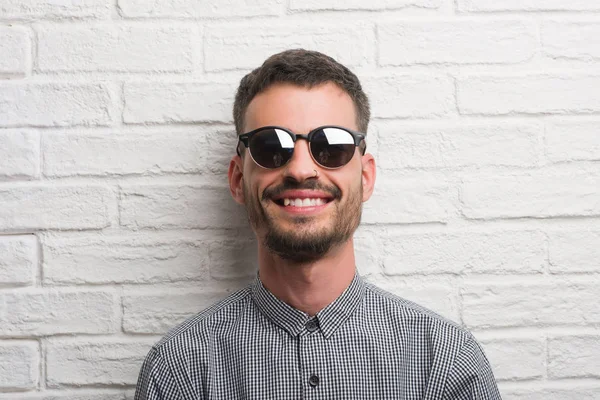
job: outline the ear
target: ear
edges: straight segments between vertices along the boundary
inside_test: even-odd
[[[236,154],[231,160],[229,165],[228,176],[230,191],[234,200],[239,204],[245,204],[244,192],[243,189],[243,161],[241,157]]]
[[[373,192],[376,178],[376,167],[375,160],[372,154],[366,153],[362,158],[362,186],[363,192],[362,201],[365,202],[370,198]]]

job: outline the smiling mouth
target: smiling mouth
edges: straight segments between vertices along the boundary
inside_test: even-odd
[[[297,208],[306,207],[312,207],[325,205],[331,201],[330,199],[322,198],[283,198],[274,200],[278,205],[286,207],[299,207]]]

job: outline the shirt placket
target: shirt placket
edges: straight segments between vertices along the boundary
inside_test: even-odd
[[[308,321],[298,337],[299,343],[299,355],[302,385],[302,398],[308,400],[315,400],[324,398],[323,395],[326,392],[325,387],[327,383],[325,377],[325,371],[323,371],[321,362],[324,355],[320,343],[323,339],[316,317]]]

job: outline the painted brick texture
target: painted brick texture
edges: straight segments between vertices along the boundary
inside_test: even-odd
[[[110,13],[110,2],[106,0],[83,0],[74,2],[69,0],[48,1],[46,0],[33,0],[25,2],[18,0],[6,0],[0,7],[0,18],[11,20],[27,19],[48,19],[53,20],[69,18],[99,18],[108,17]]]
[[[600,10],[600,6],[596,3],[585,0],[576,0],[565,2],[558,0],[509,0],[500,2],[493,0],[458,0],[457,3],[459,11],[478,12],[511,11],[561,11],[565,12],[572,11],[591,11]]]
[[[150,84],[146,83],[127,83],[124,88],[124,99],[123,122],[130,124],[157,123],[183,123],[218,122],[225,123],[232,122],[231,109],[235,89],[234,85],[194,83],[163,83],[159,82]]]
[[[24,28],[0,27],[0,76],[8,76],[12,75],[19,76],[23,76],[28,72],[31,49],[30,36]]]
[[[18,389],[23,390],[36,388],[38,383],[39,347],[38,343],[34,342],[8,341],[0,341],[0,388],[5,391]]]
[[[132,340],[128,339],[112,340],[75,340],[71,341],[55,340],[49,341],[46,352],[47,368],[47,387],[58,387],[62,385],[78,385],[83,386],[100,385],[130,385],[135,384],[139,370],[139,365],[143,360],[144,356],[150,349],[156,338],[152,337]]]
[[[38,43],[38,55],[37,62],[39,71],[123,71],[127,72],[152,71],[184,71],[192,69],[192,44],[195,39],[190,28],[172,26],[167,27],[87,25],[80,27],[66,26],[42,28],[37,31]]]
[[[34,178],[39,175],[40,165],[40,148],[39,150],[40,135],[36,132],[24,130],[0,130],[0,157],[3,161],[0,165],[0,176],[7,178]]]
[[[110,109],[111,96],[108,87],[101,83],[84,83],[80,84],[58,83],[27,83],[22,81],[10,82],[0,81],[0,102],[3,106],[3,111],[0,115],[0,127],[23,126],[35,126],[42,127],[88,125],[107,125],[111,122]]]
[[[467,20],[463,22],[449,21],[422,22],[418,21],[397,21],[379,25],[379,60],[381,65],[430,64],[435,63],[463,64],[480,63],[515,63],[532,57],[537,45],[534,25],[517,22],[477,21]],[[495,52],[488,51],[493,45]]]
[[[231,200],[226,174],[236,143],[231,107],[239,80],[273,52],[298,47],[324,51],[355,71],[370,99],[372,118],[367,135],[368,149],[376,158],[378,173],[375,194],[363,207],[362,224],[355,236],[357,269],[371,282],[462,324],[475,334],[491,362],[504,400],[600,400],[600,302],[600,2],[587,0],[223,0],[2,0],[0,6],[0,400],[131,400],[141,362],[151,345],[173,326],[248,283],[257,272],[256,245],[243,208]]]
[[[151,3],[141,0],[119,0],[118,3],[121,14],[130,18],[163,18],[167,17],[178,18],[221,18],[244,17],[267,16],[279,15],[284,13],[283,0],[253,0],[241,2],[233,0],[227,0],[217,3],[212,0],[158,0]]]
[[[30,285],[34,284],[38,262],[38,247],[36,237],[32,235],[9,235],[5,236],[0,236],[0,284],[23,285]]]

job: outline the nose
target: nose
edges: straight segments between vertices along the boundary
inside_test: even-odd
[[[300,139],[296,141],[294,151],[292,157],[285,167],[284,174],[285,178],[294,180],[299,182],[316,177],[315,171],[319,167],[314,161],[310,153],[309,144],[306,140]]]

